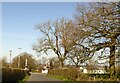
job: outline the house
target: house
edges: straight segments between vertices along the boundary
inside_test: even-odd
[[[98,69],[94,70],[90,73],[97,74],[103,74],[107,73],[106,70],[100,69],[96,70]]]
[[[83,67],[80,67],[80,71],[84,73],[88,73],[88,72],[87,68]]]
[[[94,70],[89,70],[85,67],[80,67],[80,71],[86,74],[90,73],[93,74],[103,74],[107,73],[105,69],[101,68],[93,69]]]
[[[43,69],[42,72],[44,74],[48,74],[48,70],[47,69]]]
[[[50,68],[50,62],[49,59],[44,67],[44,69],[42,71],[43,74],[48,74],[48,72]]]

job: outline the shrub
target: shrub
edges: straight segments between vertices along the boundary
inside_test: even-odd
[[[88,76],[93,77],[95,76],[96,78],[109,79],[109,74],[87,74]]]

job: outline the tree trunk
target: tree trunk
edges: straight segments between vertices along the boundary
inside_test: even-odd
[[[62,59],[59,60],[60,66],[58,67],[63,68],[64,64]]]
[[[78,68],[78,64],[76,64],[76,68]]]
[[[111,46],[110,49],[110,57],[109,66],[110,74],[110,78],[114,78],[116,73],[115,70],[115,46]]]

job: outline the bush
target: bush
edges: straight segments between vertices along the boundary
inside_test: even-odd
[[[6,68],[2,68],[2,83],[7,83],[11,81],[13,81],[15,83],[19,82],[19,80],[22,80],[26,75],[27,73],[29,76],[29,71],[28,70],[14,69]]]
[[[100,78],[105,79],[109,79],[109,74],[87,74],[88,76],[93,77],[99,78],[102,79]]]

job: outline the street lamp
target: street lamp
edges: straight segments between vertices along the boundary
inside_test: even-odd
[[[18,57],[19,58],[18,61],[18,68],[20,68],[20,51]],[[22,49],[23,48],[18,48],[18,50]]]
[[[10,68],[11,66],[11,57],[12,51],[10,49],[9,53],[10,51]]]

